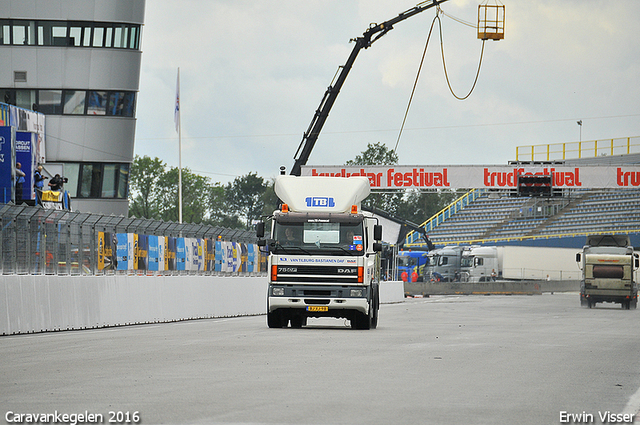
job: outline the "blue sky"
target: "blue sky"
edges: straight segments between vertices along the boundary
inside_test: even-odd
[[[158,157],[171,166],[178,166],[178,139],[173,120],[177,67],[181,73],[182,165],[223,184],[252,171],[265,178],[275,177],[281,164],[291,169],[294,154],[328,85],[353,48],[349,40],[362,34],[372,22],[383,22],[416,5],[413,1],[385,0],[183,0],[178,3],[165,0],[147,0],[142,44],[143,56],[138,100],[135,154]],[[480,75],[475,89],[467,100],[457,101],[449,91],[443,71],[439,35],[434,31],[397,152],[401,165],[504,164],[514,158],[518,146],[640,136],[640,3],[636,0],[601,1],[589,0],[506,0],[506,25],[504,41],[486,42]],[[368,49],[361,51],[340,93],[308,162],[314,165],[343,164],[365,150],[368,143],[380,142],[391,148],[395,147],[434,13],[435,7],[405,20]],[[474,29],[441,15],[446,65],[454,92],[466,95],[474,80],[482,45]],[[441,6],[444,13],[475,24],[478,3],[465,0],[449,0]]]

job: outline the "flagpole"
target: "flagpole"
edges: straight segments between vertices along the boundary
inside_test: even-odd
[[[180,112],[179,99],[180,77],[180,69],[178,66],[177,83],[177,105],[178,123],[179,145],[179,183],[178,187],[179,207],[179,223],[182,224],[182,176],[181,153],[181,125]]]

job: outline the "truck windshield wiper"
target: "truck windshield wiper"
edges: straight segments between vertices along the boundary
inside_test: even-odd
[[[311,255],[311,253],[305,249],[301,247],[297,246],[286,246],[286,247],[275,241],[274,246],[278,250],[282,249],[281,250],[286,253],[292,253],[288,250],[291,249],[295,249],[301,251],[307,255]]]

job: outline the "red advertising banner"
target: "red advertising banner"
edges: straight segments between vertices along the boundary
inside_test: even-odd
[[[340,177],[363,176],[368,177],[372,189],[446,189],[475,188],[516,189],[518,176],[551,176],[553,188],[640,188],[640,165],[601,166],[595,165],[568,166],[564,165],[531,166],[527,165],[508,165],[502,166],[488,165],[416,166],[302,166],[302,176],[333,176]]]

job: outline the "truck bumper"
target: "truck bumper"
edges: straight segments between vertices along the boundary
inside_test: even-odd
[[[593,289],[585,288],[581,288],[581,299],[588,303],[592,304],[605,302],[620,303],[624,304],[628,302],[633,303],[637,302],[637,291],[621,290]]]
[[[269,284],[268,311],[272,312],[279,309],[296,309],[296,313],[308,317],[347,317],[346,312],[357,311],[367,315],[369,311],[370,288],[366,286],[324,285],[285,285]]]

